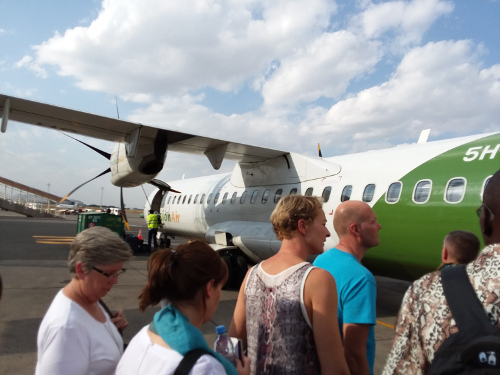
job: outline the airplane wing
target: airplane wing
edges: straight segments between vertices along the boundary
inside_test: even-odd
[[[115,142],[123,142],[130,143],[140,141],[150,141],[154,143],[159,128],[74,110],[10,96],[0,93],[0,108],[2,115],[2,122],[1,131],[5,133],[8,119],[10,120],[57,130]],[[169,152],[173,151],[200,155],[205,154],[217,170],[216,164],[220,165],[220,157],[245,163],[260,162],[284,155],[288,152],[206,137],[165,129]]]

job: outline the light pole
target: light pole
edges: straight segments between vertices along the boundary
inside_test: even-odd
[[[101,200],[100,205],[102,209],[103,194],[104,188],[104,187],[101,187]]]
[[[50,201],[48,197],[47,198],[47,213],[50,213]],[[48,183],[47,186],[47,192],[49,195],[50,191],[50,183]]]

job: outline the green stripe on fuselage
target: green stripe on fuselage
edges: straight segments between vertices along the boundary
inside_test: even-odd
[[[454,148],[428,161],[416,168],[400,179],[403,184],[400,200],[395,204],[386,204],[385,193],[373,207],[382,227],[379,246],[369,250],[363,262],[375,274],[381,274],[402,279],[413,280],[428,272],[436,270],[440,263],[443,240],[446,234],[453,230],[467,230],[473,232],[482,240],[478,219],[475,211],[481,203],[480,193],[485,179],[496,172],[500,167],[498,152],[485,154],[484,159],[480,160],[481,155],[487,146],[491,152],[500,144],[500,135],[496,134]],[[465,196],[460,203],[452,204],[445,202],[444,195],[448,181],[456,177],[464,177],[467,181]],[[413,203],[412,196],[416,182],[424,179],[432,180],[432,189],[429,201],[424,204]],[[472,161],[463,161],[466,156]]]

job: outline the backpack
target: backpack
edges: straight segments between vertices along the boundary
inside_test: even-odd
[[[492,325],[469,280],[464,266],[445,267],[441,272],[441,276],[444,294],[457,325],[459,331],[446,339],[437,350],[428,371],[428,375],[449,374],[500,374],[500,334]]]

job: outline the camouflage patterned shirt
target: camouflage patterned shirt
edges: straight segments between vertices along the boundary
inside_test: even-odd
[[[444,340],[454,333],[459,332],[445,299],[439,271],[426,275],[414,282],[405,294],[402,305],[397,318],[394,341],[382,375],[399,374],[426,374],[435,353]],[[496,244],[486,247],[475,261],[467,265],[466,269],[470,280],[493,325],[498,329],[500,317],[500,245]]]

